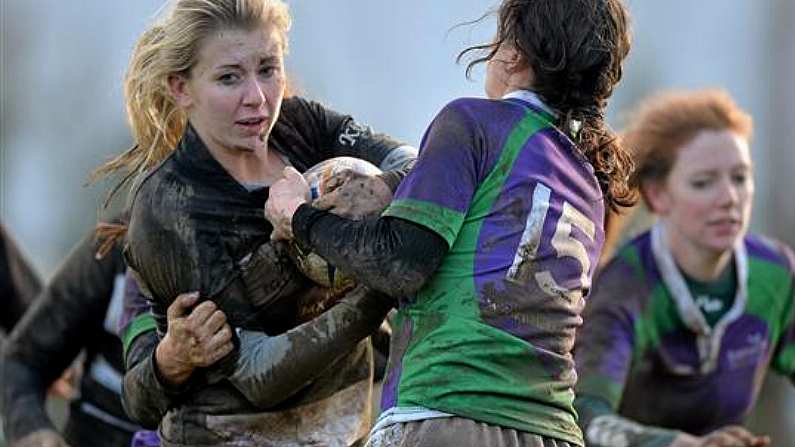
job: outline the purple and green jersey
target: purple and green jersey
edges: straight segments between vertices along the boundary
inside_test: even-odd
[[[394,422],[454,415],[567,441],[581,446],[583,442],[573,407],[575,374],[571,351],[591,278],[603,241],[603,198],[592,168],[582,157],[568,138],[552,125],[553,117],[534,94],[524,91],[505,96],[502,100],[460,99],[449,104],[437,116],[425,134],[416,167],[404,180],[384,215],[401,218],[429,228],[446,240],[450,248],[436,273],[415,296],[402,300],[395,322],[390,362],[382,398],[383,416]]]
[[[587,438],[595,446],[588,423],[606,413],[615,413],[641,424],[702,434],[729,424],[741,424],[752,408],[766,372],[770,369],[795,379],[795,333],[793,301],[795,297],[795,258],[787,246],[749,234],[735,246],[733,259],[736,276],[736,295],[729,309],[713,325],[709,323],[694,299],[668,248],[663,224],[659,224],[626,245],[598,276],[585,313],[585,324],[577,338],[576,357],[580,379],[577,386],[578,406]]]

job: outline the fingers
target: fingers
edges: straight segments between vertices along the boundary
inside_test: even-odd
[[[205,326],[210,333],[214,334],[221,330],[227,322],[225,314],[220,310],[215,310],[206,321]]]
[[[289,237],[283,232],[276,229],[275,229],[271,232],[270,239],[272,241],[285,241],[289,240]]]
[[[188,313],[188,310],[195,304],[199,297],[199,292],[192,292],[180,294],[168,308],[167,311],[167,317],[169,321],[183,316]]]
[[[756,438],[753,434],[744,428],[740,426],[729,426],[722,429],[723,432],[729,435],[736,440],[741,441],[743,446],[752,446]]]
[[[43,429],[32,432],[11,445],[17,447],[69,447],[69,446],[58,433],[50,429]]]
[[[214,302],[207,300],[195,307],[190,313],[186,319],[189,326],[196,330],[203,327],[213,313],[217,311],[220,312]]]
[[[187,319],[187,331],[192,339],[191,342],[191,348],[197,350],[202,353],[212,352],[216,350],[218,346],[230,340],[232,336],[231,328],[227,323],[227,319],[224,312],[217,308],[217,307],[212,301],[206,301],[196,308]]]
[[[188,311],[189,305],[193,304],[198,297],[198,293],[180,295],[168,309],[169,321],[167,332],[172,334],[171,340],[179,350],[191,349],[205,344],[227,324],[226,314],[212,301],[208,300],[201,303]]]
[[[220,360],[234,349],[234,345],[232,341],[232,330],[228,325],[224,325],[221,329],[212,335],[203,346],[197,347],[202,349],[196,353],[196,362],[197,366],[205,367],[213,364]]]
[[[288,166],[284,168],[283,173],[283,177],[289,181],[298,181],[303,180],[303,176],[294,168],[292,166]]]
[[[284,178],[278,181],[271,186],[268,199],[265,204],[264,217],[270,222],[274,229],[271,235],[271,240],[292,239],[292,219],[298,207],[309,200],[310,194],[309,187],[302,175],[292,167],[286,167],[283,172]]]
[[[68,400],[72,399],[76,397],[78,393],[78,391],[74,384],[71,382],[69,378],[62,376],[50,385],[49,394]]]
[[[764,447],[769,445],[770,439],[766,436],[756,436],[742,426],[727,426],[712,432],[703,438],[702,447]]]
[[[288,227],[285,225],[274,226],[270,237],[271,241],[288,241],[294,238],[291,225]]]
[[[735,439],[727,433],[720,432],[716,432],[708,435],[705,439],[701,447],[741,447],[744,445]]]
[[[278,220],[278,210],[273,202],[270,197],[268,200],[266,200],[263,213],[266,220],[268,220],[274,227]]]
[[[758,436],[741,426],[727,426],[724,430],[736,439],[742,441],[744,446],[753,447],[763,447],[770,444],[770,438],[766,436]]]
[[[212,336],[209,340],[207,347],[208,352],[214,352],[225,349],[227,347],[233,347],[232,338],[232,328],[226,325],[212,335]]]
[[[770,437],[765,435],[766,436],[756,436],[754,442],[750,445],[753,447],[766,447],[770,446],[772,442]]]

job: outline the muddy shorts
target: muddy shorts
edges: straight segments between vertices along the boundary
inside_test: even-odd
[[[372,432],[366,447],[517,447],[577,447],[570,443],[530,433],[458,417],[445,417],[392,424]]]

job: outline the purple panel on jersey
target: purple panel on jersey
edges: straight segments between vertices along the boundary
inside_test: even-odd
[[[572,330],[580,324],[579,310],[572,304],[565,315],[561,315],[560,296],[551,297],[541,290],[534,278],[535,273],[548,270],[559,285],[568,289],[581,288],[580,278],[582,270],[579,260],[569,257],[559,257],[551,243],[565,200],[573,205],[597,226],[595,242],[575,226],[570,233],[585,246],[592,267],[595,265],[601,240],[602,208],[598,206],[581,207],[590,200],[601,206],[599,190],[589,170],[566,149],[556,144],[559,133],[553,129],[545,129],[530,138],[516,160],[489,215],[484,221],[480,231],[474,266],[476,287],[479,293],[484,319],[490,324],[528,341],[532,339],[535,346],[557,352],[568,352],[559,344],[561,331]],[[523,262],[518,275],[522,282],[505,279],[517,252],[533,203],[532,197],[534,188],[539,181],[550,190],[549,206],[533,260],[528,259]]]
[[[786,260],[782,257],[781,253],[774,248],[762,238],[758,237],[759,236],[747,235],[744,240],[748,254],[752,257],[762,259],[769,262],[781,265],[786,265]]]
[[[633,243],[636,247],[644,278],[644,282],[648,285],[648,291],[653,291],[655,287],[661,285],[662,281],[661,274],[657,267],[652,248],[650,232],[646,232],[639,236]],[[641,303],[645,305],[649,301],[654,297],[654,293],[648,293],[639,296]]]
[[[411,174],[405,178],[396,192],[394,200],[408,199],[432,202],[437,205],[463,213],[467,212],[469,205],[460,194],[439,195],[438,184],[444,184],[454,188],[463,181],[476,181],[469,189],[474,189],[492,169],[500,152],[496,151],[482,152],[472,145],[474,140],[479,147],[502,148],[510,132],[518,121],[524,117],[525,113],[524,109],[519,107],[511,108],[502,106],[497,102],[480,100],[462,99],[451,102],[447,107],[468,116],[453,123],[439,122],[450,113],[441,113],[429,128],[422,141],[419,158]],[[474,135],[480,130],[476,123],[495,123],[495,130]],[[432,138],[434,129],[444,129],[448,138]],[[417,182],[429,175],[436,179],[441,175],[447,177],[436,182]],[[432,151],[436,154],[432,157],[421,157],[424,151]],[[459,136],[461,140],[450,140],[450,134]],[[476,166],[481,172],[471,172]],[[460,132],[451,131],[456,127],[460,128]],[[487,157],[478,161],[477,157]],[[472,175],[462,175],[464,171]],[[464,123],[470,124],[465,128]]]
[[[152,307],[140,290],[137,282],[132,276],[131,272],[126,272],[125,276],[124,297],[122,314],[120,318],[118,330],[119,334],[123,334],[132,321],[139,316],[150,312]]]
[[[691,369],[699,363],[693,332],[679,331],[665,336],[662,342],[663,346],[655,352],[659,360],[663,362],[666,372],[679,377],[677,386],[682,393],[689,385],[693,393],[697,392],[699,401],[715,402],[714,411],[718,413],[710,415],[710,419],[738,421],[749,411],[757,393],[760,380],[754,380],[755,375],[764,373],[767,360],[760,361],[760,358],[769,356],[767,340],[767,327],[763,320],[746,314],[729,326],[722,340],[718,370],[705,375]],[[682,369],[691,368],[689,373]]]
[[[689,331],[676,331],[662,336],[661,343],[656,352],[668,371],[675,375],[692,375],[696,373],[695,366],[700,364],[699,355],[696,345],[695,338],[695,334]]]
[[[400,332],[394,334],[392,338],[393,342],[390,347],[389,363],[386,376],[383,382],[381,400],[381,410],[384,411],[390,408],[397,406],[398,390],[401,374],[403,369],[402,360],[410,342],[413,324],[411,318],[406,316],[399,328],[395,328]]]
[[[769,330],[768,325],[764,320],[749,314],[745,314],[728,326],[722,340],[722,346],[719,367],[720,371],[732,371],[743,369],[753,368],[761,364],[767,364],[766,358],[771,355],[769,343]]]
[[[611,345],[610,355],[605,355],[601,356],[601,361],[598,366],[598,374],[605,376],[615,383],[623,383],[627,372],[627,366],[624,362],[624,359],[631,359],[633,354],[632,351],[632,339],[626,343],[615,343]],[[631,337],[620,321],[614,320],[609,328],[603,328],[610,333],[607,339],[611,340]],[[633,327],[634,325],[634,316],[633,318]]]
[[[751,315],[746,314],[729,326],[723,338],[722,343],[719,371],[720,382],[716,389],[715,399],[719,401],[719,419],[723,417],[727,419],[741,421],[750,411],[761,386],[770,355],[768,340],[768,330],[767,323],[763,320]]]

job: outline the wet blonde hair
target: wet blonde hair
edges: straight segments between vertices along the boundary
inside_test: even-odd
[[[98,168],[93,175],[95,179],[121,171],[125,176],[112,192],[111,196],[122,187],[160,162],[174,150],[186,127],[187,119],[185,112],[178,107],[170,93],[168,82],[171,75],[187,75],[196,63],[199,51],[205,39],[220,30],[229,29],[253,30],[265,26],[274,27],[281,35],[284,51],[287,51],[287,36],[291,23],[288,7],[282,0],[173,0],[161,16],[139,38],[129,62],[124,82],[124,94],[128,120],[134,139],[134,145],[122,154]]]

